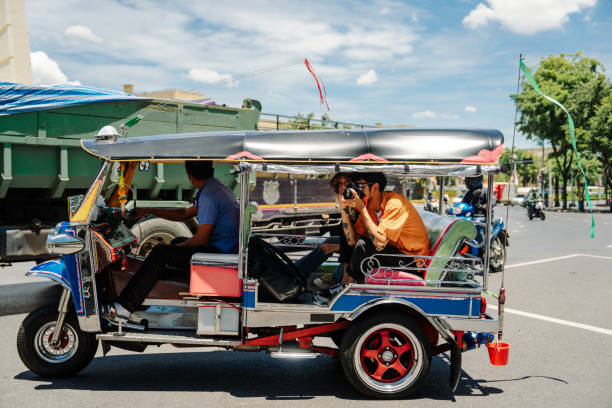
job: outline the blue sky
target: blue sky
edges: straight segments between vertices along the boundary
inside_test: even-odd
[[[308,58],[326,85],[331,118],[336,120],[370,124],[381,122],[385,125],[407,124],[419,127],[471,127],[500,129],[506,135],[506,146],[511,142],[514,107],[508,95],[516,91],[519,53],[524,55],[528,66],[535,69],[542,56],[584,50],[586,56],[599,60],[612,70],[612,0],[533,0],[307,1],[243,1],[61,0],[26,0],[34,80],[40,83],[76,82],[93,86],[120,89],[124,83],[135,83],[135,92],[172,88],[197,89],[218,102],[239,107],[243,98],[252,97],[262,102],[264,112],[287,114],[314,112],[317,117],[327,111],[321,107],[314,80],[300,61]],[[243,79],[239,75],[291,62],[296,65]],[[516,145],[528,148],[534,144],[519,134]]]

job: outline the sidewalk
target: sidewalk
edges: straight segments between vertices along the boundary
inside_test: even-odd
[[[35,264],[32,262],[25,263],[16,263],[10,266],[0,268],[0,316],[10,315],[14,314],[27,313],[37,308],[46,304],[57,302],[62,289],[54,282],[47,278],[39,277],[29,277],[24,274]]]

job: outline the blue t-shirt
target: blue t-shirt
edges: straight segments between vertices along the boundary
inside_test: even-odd
[[[196,196],[196,206],[198,210],[197,220],[200,225],[209,224],[213,225],[209,243],[217,248],[224,253],[238,253],[239,215],[239,205],[237,199],[229,188],[224,185],[217,179],[213,177],[207,181],[199,190]]]

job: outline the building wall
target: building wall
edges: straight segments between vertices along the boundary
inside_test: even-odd
[[[30,50],[27,26],[25,0],[0,0],[0,81],[32,84],[32,74],[30,58]]]

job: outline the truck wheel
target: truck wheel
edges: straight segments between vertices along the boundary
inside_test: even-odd
[[[343,369],[348,380],[359,392],[370,397],[386,399],[403,398],[413,393],[419,388],[429,371],[431,359],[431,346],[424,331],[416,321],[409,317],[399,313],[381,314],[375,313],[354,324],[347,329],[342,341],[341,358]]]
[[[180,222],[169,221],[161,218],[150,218],[136,224],[131,228],[131,232],[139,239],[139,245],[135,250],[135,255],[147,256],[154,246],[161,244],[169,244],[174,238],[181,237],[191,237],[192,233],[184,223]]]
[[[98,344],[95,334],[84,332],[80,329],[74,312],[70,312],[66,317],[60,339],[60,344],[54,347],[50,343],[55,330],[56,320],[58,316],[57,306],[44,306],[29,314],[20,326],[17,337],[17,345],[18,353],[23,363],[33,372],[43,377],[63,377],[75,375],[86,367],[94,357]]]

